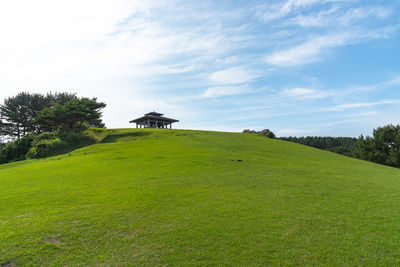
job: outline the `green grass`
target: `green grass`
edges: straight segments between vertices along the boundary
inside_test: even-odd
[[[126,130],[93,131],[100,143],[63,155],[45,159],[13,163],[0,166],[0,264],[21,265],[118,265],[181,265],[251,266],[258,265],[323,265],[384,266],[400,264],[400,170],[354,159],[292,143],[269,139],[250,134],[173,130]]]

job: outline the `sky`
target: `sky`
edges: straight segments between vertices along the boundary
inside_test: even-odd
[[[156,111],[180,120],[174,128],[225,131],[233,131],[271,129],[277,136],[349,136],[370,135],[374,127],[400,123],[400,3],[396,0],[263,0],[210,1],[148,0],[16,0],[0,2],[0,101],[21,92],[75,92],[82,97],[96,97],[107,104],[102,117],[108,128],[122,128],[135,127],[129,121],[151,111]]]

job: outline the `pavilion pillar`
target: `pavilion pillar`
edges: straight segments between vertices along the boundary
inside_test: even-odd
[[[170,129],[172,129],[172,123],[170,123]]]

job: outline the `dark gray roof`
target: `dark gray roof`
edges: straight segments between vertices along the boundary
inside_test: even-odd
[[[171,123],[175,122],[179,122],[179,120],[174,119],[162,116],[163,114],[155,112],[150,112],[141,117],[130,121],[130,123],[136,123],[144,121],[147,119],[154,119],[162,121],[165,121]]]
[[[158,113],[154,111],[146,114],[145,115],[161,116],[165,114]]]

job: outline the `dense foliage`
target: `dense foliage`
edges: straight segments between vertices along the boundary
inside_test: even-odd
[[[294,142],[313,147],[320,149],[322,149],[341,154],[348,156],[353,156],[354,150],[358,141],[358,138],[346,137],[323,137],[315,136],[299,137],[295,137],[289,136],[291,137],[280,137],[279,139],[286,141]]]
[[[0,108],[0,136],[7,136],[11,138],[20,138],[29,133],[38,133],[43,131],[35,121],[38,112],[46,108],[52,107],[56,105],[64,105],[72,100],[76,100],[77,98],[76,94],[64,93],[49,93],[45,95],[34,93],[34,94],[23,92],[15,96],[6,98]]]
[[[361,135],[358,141],[357,146],[355,152],[355,156],[362,159],[378,163],[396,167],[400,167],[400,125],[395,126],[393,125],[388,125],[383,127],[379,127],[373,130],[373,136],[371,137],[369,136],[365,137]]]
[[[358,139],[349,137],[320,137],[316,136],[300,137],[281,137],[278,139],[293,142],[345,155],[377,163],[396,167],[400,167],[400,125],[387,125],[373,130],[373,137],[361,135]]]
[[[243,133],[254,133],[259,134],[268,138],[272,138],[272,139],[276,138],[275,134],[272,131],[268,129],[264,129],[260,131],[250,130],[251,129],[247,129],[243,130]]]
[[[0,141],[8,139],[13,141],[9,142],[5,145],[0,145],[0,164],[20,160],[27,158],[37,158],[44,157],[67,151],[71,148],[75,148],[91,142],[90,139],[82,134],[87,127],[104,127],[101,117],[102,115],[101,111],[107,104],[98,102],[96,98],[78,98],[76,94],[64,93],[48,93],[47,95],[24,93],[19,93],[18,95],[5,99],[3,105],[0,105]]]
[[[105,127],[101,120],[101,114],[100,109],[104,108],[107,104],[99,102],[96,99],[82,98],[80,99],[74,99],[62,105],[58,104],[50,108],[46,108],[38,112],[35,121],[39,127],[48,131],[53,131],[60,129],[67,132],[80,133],[84,130],[85,126],[98,127]]]
[[[0,156],[0,164],[28,159],[31,158],[42,158],[71,151],[77,148],[90,144],[94,142],[92,138],[88,136],[74,133],[68,133],[60,131],[55,132],[45,132],[41,134],[29,134],[7,144],[1,149]]]
[[[22,137],[16,140],[17,141],[10,142],[3,147],[0,153],[0,164],[16,161],[22,160],[26,159],[26,155],[31,147],[34,139],[34,135],[30,134]]]
[[[54,155],[68,152],[77,148],[82,147],[89,144],[93,144],[94,140],[88,136],[74,133],[68,133],[59,131],[57,132],[46,132],[36,136],[32,143],[32,145],[29,150],[26,154],[26,158],[42,158]]]

